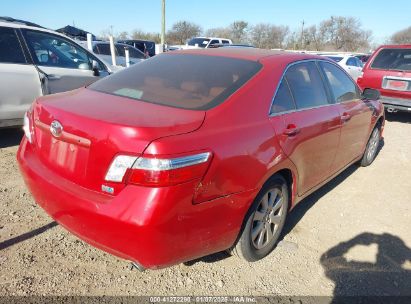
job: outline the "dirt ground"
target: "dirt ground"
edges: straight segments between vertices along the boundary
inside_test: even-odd
[[[100,251],[77,239],[55,223],[42,209],[37,206],[28,192],[18,171],[15,156],[22,133],[18,130],[0,130],[0,295],[229,295],[302,295],[411,295],[411,114],[389,115],[386,126],[384,144],[375,162],[368,168],[351,167],[330,183],[303,201],[289,216],[283,240],[270,256],[256,263],[246,263],[222,252],[199,260],[165,269],[141,273],[130,269],[129,263]]]

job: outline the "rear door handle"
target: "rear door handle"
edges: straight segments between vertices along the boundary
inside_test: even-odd
[[[283,132],[284,135],[289,136],[294,136],[298,134],[301,130],[297,127],[293,125],[288,125],[286,129]]]
[[[344,113],[341,117],[341,121],[345,123],[346,122],[347,122],[351,119],[351,115],[347,113]]]

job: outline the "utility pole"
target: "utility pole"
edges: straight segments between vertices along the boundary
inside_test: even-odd
[[[165,43],[165,31],[166,27],[165,20],[165,0],[162,0],[162,13],[161,30],[161,44],[164,51]]]
[[[305,22],[303,19],[302,23],[301,38],[301,48],[303,51],[304,47],[304,28]]]

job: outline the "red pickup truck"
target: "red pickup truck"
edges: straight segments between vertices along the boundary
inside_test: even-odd
[[[370,88],[379,90],[381,94],[381,100],[388,112],[406,111],[411,112],[411,45],[385,45],[378,48],[364,67],[362,77],[358,78],[357,82],[361,89]]]

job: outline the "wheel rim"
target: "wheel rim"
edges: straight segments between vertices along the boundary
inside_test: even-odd
[[[259,203],[258,207],[254,214],[251,232],[252,243],[256,249],[261,249],[267,246],[274,238],[277,231],[279,227],[282,222],[284,211],[284,199],[282,191],[278,188],[275,188],[268,191],[263,197]]]
[[[378,148],[379,142],[379,130],[377,129],[375,129],[372,135],[370,140],[369,147],[367,155],[367,158],[369,161],[372,160],[376,153]]]

